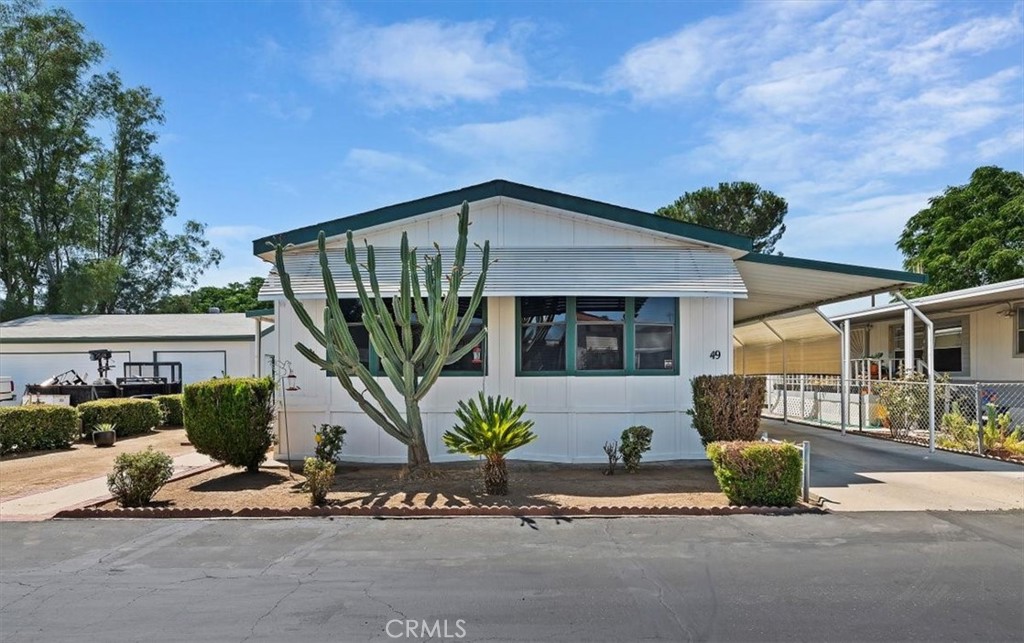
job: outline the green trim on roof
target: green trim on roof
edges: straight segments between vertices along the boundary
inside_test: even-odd
[[[457,207],[464,201],[472,202],[502,196],[591,216],[596,218],[717,245],[748,251],[752,250],[752,240],[748,237],[676,220],[629,208],[503,180],[493,180],[488,182],[376,209],[346,217],[316,224],[261,238],[253,241],[253,253],[258,256],[271,251],[274,244],[302,244],[315,242],[321,229],[328,237],[343,235],[350,230],[354,231],[395,222],[430,212]]]
[[[248,318],[271,316],[274,314],[274,308],[265,308],[261,309],[256,309],[245,312],[245,316]]]
[[[927,283],[928,279],[926,274],[868,267],[784,256],[755,253],[751,253],[740,257],[740,261],[795,268],[822,271],[858,276],[919,284]]]
[[[106,337],[60,337],[0,338],[0,345],[35,344],[79,344],[118,343],[137,342],[141,343],[174,342],[218,341],[227,342],[254,341],[254,334],[249,335],[219,335],[175,336],[124,336],[116,337],[112,336]]]

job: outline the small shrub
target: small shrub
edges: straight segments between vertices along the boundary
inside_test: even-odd
[[[607,456],[609,463],[604,475],[614,475],[617,464],[620,458],[620,454],[618,441],[608,442],[606,441],[603,448]]]
[[[266,452],[273,443],[274,384],[271,378],[222,378],[186,385],[183,398],[183,418],[187,437],[197,451],[232,466],[245,467],[248,472],[255,473],[266,458]]]
[[[707,446],[707,453],[714,467],[714,472],[722,491],[733,505],[778,506],[788,506],[795,503],[801,491],[801,474],[802,460],[800,451],[795,445],[787,443],[780,444],[759,442],[732,441],[728,442],[715,442]]]
[[[341,453],[344,443],[344,436],[346,433],[346,429],[339,425],[333,425],[324,423],[315,431],[315,457],[324,462],[336,463]]]
[[[76,409],[70,406],[48,405],[29,405],[12,407],[0,407],[0,455],[17,452],[68,448],[80,438],[79,415]]]
[[[486,457],[482,467],[486,494],[491,495],[508,495],[508,477],[505,455],[515,449],[533,442],[538,436],[532,432],[533,421],[522,419],[527,407],[523,405],[513,407],[513,401],[507,398],[486,396],[479,392],[479,407],[476,400],[460,401],[456,414],[460,423],[444,434],[443,439],[450,452]]]
[[[325,505],[327,496],[333,483],[336,467],[335,463],[315,458],[306,458],[304,462],[303,474],[306,478],[306,485],[311,495],[311,505],[316,506]]]
[[[77,407],[87,433],[91,433],[91,427],[100,424],[116,424],[118,428],[118,436],[122,437],[145,433],[160,425],[162,417],[159,403],[149,399],[144,399],[124,398],[126,399],[108,399],[98,400],[82,403]]]
[[[156,493],[173,476],[173,459],[168,455],[150,448],[145,451],[134,453],[122,453],[115,459],[113,471],[108,475],[107,486],[121,507],[137,507],[147,505]]]
[[[958,406],[954,405],[952,412],[943,415],[940,424],[941,432],[937,439],[937,445],[944,448],[977,451],[979,432],[977,426],[966,418],[960,412]]]
[[[625,429],[620,436],[621,445],[620,450],[625,468],[628,472],[633,473],[638,472],[643,453],[650,451],[653,432],[649,427],[637,425]]]
[[[693,424],[700,435],[704,446],[716,441],[752,440],[757,437],[760,425],[760,416],[765,398],[765,380],[761,378],[750,378],[739,375],[700,375],[691,380],[694,408],[686,412],[693,417]]]
[[[161,406],[162,416],[162,421],[161,426],[169,426],[178,427],[183,426],[182,394],[172,394],[170,395],[162,395],[152,398]]]

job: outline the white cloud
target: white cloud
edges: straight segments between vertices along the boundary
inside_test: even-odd
[[[434,174],[429,168],[419,162],[404,155],[363,148],[354,148],[347,154],[343,164],[345,169],[350,170],[362,175],[381,175],[408,174],[424,176],[430,176]]]
[[[574,112],[561,112],[543,115],[534,115],[496,122],[471,123],[432,131],[427,139],[447,151],[468,156],[489,156],[494,154],[510,157],[532,157],[566,152],[582,142],[578,137],[588,127],[587,116]]]
[[[250,92],[245,96],[248,102],[258,106],[264,113],[287,122],[304,122],[309,120],[313,114],[313,109],[299,100],[298,96],[292,92],[281,94],[273,94]]]
[[[784,253],[798,256],[821,255],[826,251],[873,246],[893,247],[909,218],[928,205],[928,199],[936,194],[935,191],[879,196],[832,208],[827,212],[806,216],[786,218],[787,230],[779,246]],[[869,263],[863,261],[854,263]]]
[[[406,108],[437,107],[460,101],[491,101],[505,92],[524,89],[528,80],[528,65],[520,50],[520,40],[530,32],[517,22],[503,34],[492,21],[452,22],[422,19],[382,26],[361,25],[351,16],[329,16],[331,30],[325,51],[314,59],[314,77],[329,84],[348,81],[364,88],[375,103],[384,108]]]
[[[991,58],[979,63],[980,55],[1013,47],[1020,54],[1022,44],[1021,5],[991,5],[992,9],[918,2],[888,2],[808,4],[792,3],[749,3],[730,15],[710,18],[633,48],[608,73],[611,88],[627,92],[637,105],[666,110],[678,109],[674,101],[687,101],[696,113],[703,113],[699,143],[670,161],[675,168],[759,182],[789,199],[793,211],[816,211],[823,198],[854,200],[885,193],[898,178],[939,171],[954,161],[979,164],[1016,151],[1024,156],[1024,87],[1021,64],[995,69]]]

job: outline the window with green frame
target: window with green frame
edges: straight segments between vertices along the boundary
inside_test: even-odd
[[[517,301],[518,332],[517,341],[517,375],[585,375],[678,374],[678,322],[677,299],[665,297],[519,297]]]
[[[358,298],[339,299],[339,303],[354,341],[360,353],[360,360],[376,377],[385,375],[377,355],[370,342],[368,332],[362,322],[362,307]],[[486,374],[486,340],[476,350],[471,350],[458,361],[442,368],[442,376],[478,376]],[[485,327],[487,298],[483,298],[474,315],[473,320],[459,347],[463,347],[470,341]],[[461,319],[468,309],[471,297],[459,297],[459,314]],[[417,324],[413,313],[413,334],[418,339],[422,327]],[[393,314],[392,301],[387,299],[386,304],[389,311]]]

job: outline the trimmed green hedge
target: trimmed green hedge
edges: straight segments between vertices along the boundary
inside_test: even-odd
[[[104,423],[115,424],[117,436],[122,437],[144,433],[161,424],[162,415],[159,403],[149,399],[125,398],[115,398],[84,402],[77,407],[82,419],[82,431],[89,436],[96,425]]]
[[[163,416],[163,421],[161,426],[183,426],[183,413],[182,406],[183,394],[172,394],[170,395],[162,395],[152,398],[160,405]]]
[[[48,405],[29,405],[24,406],[0,407],[0,455],[16,452],[69,448],[80,436],[79,415],[76,409],[70,406]]]
[[[229,465],[243,467],[254,474],[266,457],[266,453],[273,443],[274,383],[271,378],[220,378],[185,386],[183,402],[183,419],[188,438],[197,451]]]
[[[714,467],[714,472],[722,490],[733,505],[764,506],[789,506],[795,503],[801,491],[801,475],[802,459],[800,450],[794,444],[735,441],[731,442],[714,442],[708,446],[707,453]]]
[[[740,375],[700,375],[691,380],[694,408],[687,411],[705,446],[715,441],[752,440],[757,437],[760,424],[760,416],[766,393],[765,378],[750,378]]]

